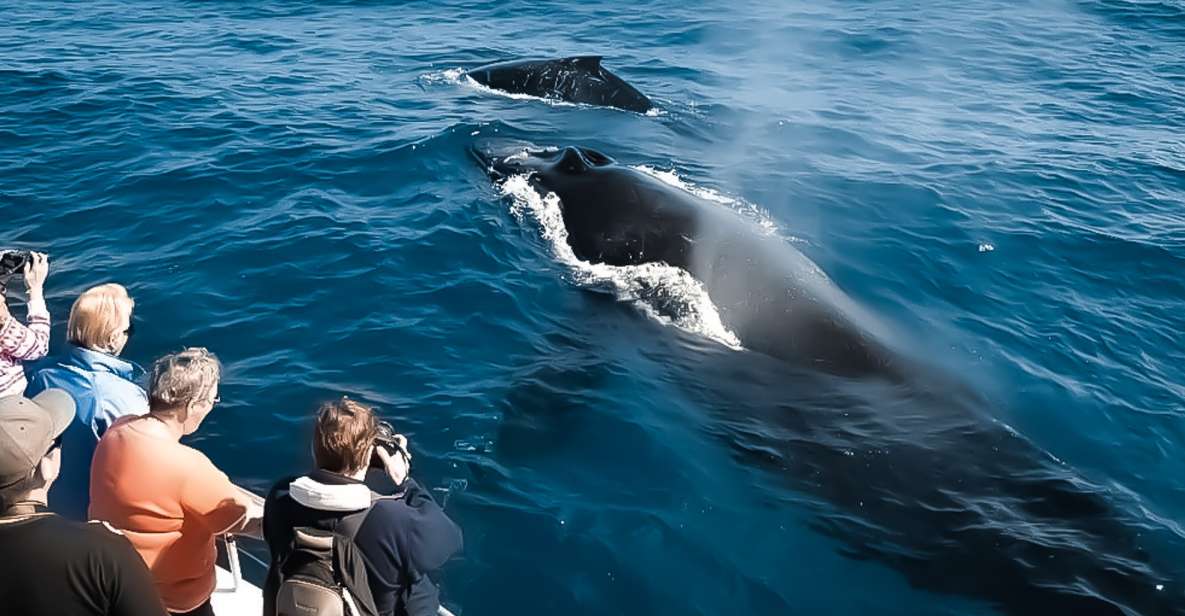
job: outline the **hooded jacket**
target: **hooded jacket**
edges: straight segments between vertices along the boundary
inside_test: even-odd
[[[271,490],[265,503],[263,528],[271,555],[271,561],[264,589],[264,616],[275,616],[275,596],[280,584],[279,569],[292,543],[295,527],[307,527],[331,532],[343,517],[370,507],[355,536],[355,543],[365,562],[371,592],[380,616],[435,616],[439,606],[438,590],[426,574],[441,566],[462,547],[462,532],[445,514],[429,493],[408,477],[396,495],[372,502],[372,493],[364,483],[342,475],[319,469],[305,476],[281,480]]]

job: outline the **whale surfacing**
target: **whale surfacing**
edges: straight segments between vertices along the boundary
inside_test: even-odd
[[[642,113],[649,111],[653,107],[651,101],[635,88],[603,67],[600,56],[577,56],[559,59],[513,61],[484,65],[468,72],[467,76],[486,87],[514,94],[523,94],[556,100],[615,108]]]
[[[617,164],[605,154],[587,148],[569,147],[562,150],[520,152],[514,156],[479,152],[479,158],[486,159],[490,172],[500,177],[529,172],[531,184],[542,194],[557,194],[571,247],[580,260],[617,266],[659,262],[686,270],[704,285],[724,324],[746,348],[841,376],[879,376],[896,379],[898,359],[865,324],[862,311],[808,258],[785,241],[756,232],[752,223],[734,212],[638,170]]]
[[[987,401],[976,391],[927,363],[900,353],[869,316],[802,253],[735,212],[583,146],[543,150],[510,143],[482,143],[473,150],[495,181],[521,176],[541,197],[555,193],[571,250],[579,260],[617,267],[661,262],[684,270],[703,285],[722,322],[751,354],[706,361],[685,373],[693,391],[725,418],[719,429],[737,451],[754,453],[746,459],[823,502],[813,528],[842,542],[843,553],[862,559],[873,558],[900,571],[912,585],[983,599],[1009,614],[1185,614],[1185,597],[1179,591],[1180,567],[1153,558],[1140,539],[1144,522],[1112,503],[1104,488],[1087,482],[1014,431],[985,415]]]

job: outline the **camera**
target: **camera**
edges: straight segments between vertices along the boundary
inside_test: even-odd
[[[24,250],[5,250],[0,252],[0,277],[7,277],[15,274],[22,273],[23,269],[32,259],[32,255],[30,251]]]
[[[409,457],[400,441],[393,427],[389,422],[383,421],[379,421],[375,440],[376,452],[372,457],[370,463],[370,468],[381,469],[385,466],[382,461],[377,452],[377,448],[381,447],[385,449],[392,455],[398,454],[403,456],[406,461]]]

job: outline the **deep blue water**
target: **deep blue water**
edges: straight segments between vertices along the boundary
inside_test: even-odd
[[[998,540],[974,544],[985,563],[1001,558],[1038,577],[1067,563],[1064,555],[1029,563],[1043,546],[1082,548],[1091,534],[1059,533],[1058,511],[1042,525],[1028,525],[1003,470],[1067,477],[1116,512],[1115,558],[1140,550],[1150,570],[1116,593],[1072,585],[1074,571],[1105,568],[1106,550],[1072,557],[1062,595],[1099,593],[1151,613],[1185,612],[1185,406],[1185,209],[1185,7],[1176,1],[898,2],[579,2],[130,2],[2,3],[0,33],[0,245],[41,248],[53,256],[49,291],[58,345],[72,298],[88,285],[114,280],[129,286],[137,302],[138,332],[126,354],[140,363],[182,345],[207,345],[227,363],[222,403],[193,441],[236,480],[262,492],[276,478],[308,467],[309,414],[318,401],[343,392],[376,404],[411,437],[419,480],[435,488],[466,532],[466,551],[442,572],[445,603],[461,614],[984,614],[1025,609],[1007,601],[1032,590],[987,570],[955,589],[943,570],[909,567],[910,537],[941,534],[935,520],[988,528]],[[859,394],[858,383],[831,388],[783,376],[775,364],[696,334],[696,319],[655,319],[645,302],[597,283],[558,256],[537,217],[494,187],[467,152],[475,140],[497,135],[553,146],[581,143],[712,193],[804,252],[918,356],[983,398],[963,420],[970,435],[1012,427],[1011,444],[969,447],[925,427],[951,421],[940,402]],[[474,88],[456,70],[502,59],[602,53],[607,66],[657,101],[657,115],[513,99]],[[938,492],[966,509],[941,512],[916,509]],[[877,551],[858,528],[903,540]]]

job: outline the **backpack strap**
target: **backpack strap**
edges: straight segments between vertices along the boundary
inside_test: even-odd
[[[333,540],[332,536],[316,533],[306,527],[298,527],[294,529],[294,544],[308,547],[322,551],[327,551],[332,548]]]
[[[344,614],[340,590],[340,586],[332,560],[334,537],[333,533],[311,527],[295,527],[287,552],[280,561],[278,569],[279,579],[275,597],[275,614]]]
[[[361,511],[351,513],[339,519],[334,529],[333,554],[334,575],[338,577],[338,584],[343,590],[343,598],[355,616],[378,616],[377,606],[371,593],[368,583],[354,583],[360,578],[366,580],[365,562],[355,542],[356,536],[375,503],[381,500],[394,500],[403,496],[381,496],[372,492],[370,507]]]
[[[363,613],[354,599],[347,586],[343,584],[341,587],[343,601],[345,604],[350,616],[363,616]]]

